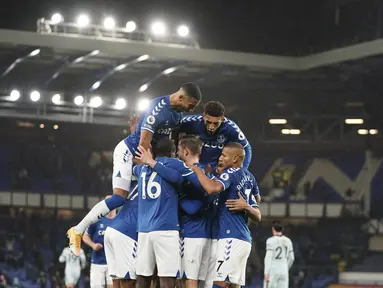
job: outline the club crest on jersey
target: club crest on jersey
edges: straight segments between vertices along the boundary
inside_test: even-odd
[[[104,228],[104,224],[100,224],[100,228]]]
[[[225,181],[227,181],[229,179],[229,175],[226,173],[224,173],[219,177]]]
[[[218,135],[217,140],[219,143],[223,143],[225,140],[225,139],[224,135]]]

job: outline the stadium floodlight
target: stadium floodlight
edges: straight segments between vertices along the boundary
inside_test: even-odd
[[[52,15],[51,20],[54,25],[59,23],[62,22],[64,21],[62,20],[64,20],[62,15],[58,13],[56,13]]]
[[[165,75],[168,75],[172,73],[177,70],[177,67],[172,67],[170,68],[169,68],[163,71],[164,76]]]
[[[32,51],[28,56],[29,57],[33,57],[39,55],[41,51],[40,49],[36,49]]]
[[[109,30],[114,28],[116,24],[115,20],[111,17],[107,17],[106,19],[105,17],[103,24],[105,28]]]
[[[41,124],[39,125],[40,129],[44,129],[45,125],[43,124]]]
[[[32,91],[30,94],[30,99],[34,102],[35,102],[39,101],[41,96],[40,93],[41,92],[39,92],[35,90],[36,91]]]
[[[151,29],[153,34],[159,36],[165,35],[166,31],[166,28],[164,23],[160,21],[156,21],[151,25]]]
[[[179,36],[183,37],[187,37],[189,34],[189,28],[185,25],[181,25],[177,28],[177,32]]]
[[[146,91],[148,89],[149,85],[148,84],[144,84],[139,88],[139,92],[141,92],[141,93]]]
[[[143,55],[137,58],[137,61],[140,62],[144,61],[148,59],[149,59],[149,55],[145,54],[146,55]]]
[[[97,108],[101,106],[102,104],[102,100],[100,96],[97,96],[93,97],[90,101],[90,106],[93,108]]]
[[[77,21],[76,21],[78,26],[81,28],[83,28],[89,25],[90,23],[90,19],[86,14],[82,14],[78,16]]]
[[[99,50],[96,50],[92,51],[89,55],[91,56],[95,56],[99,54],[101,52]]]
[[[55,124],[53,127],[54,131],[55,130],[59,129],[59,125]]]
[[[137,110],[140,111],[144,111],[149,107],[150,103],[149,99],[143,98],[139,100],[137,104]]]
[[[115,108],[119,110],[123,110],[127,105],[126,100],[123,98],[118,98],[115,103]]]
[[[74,101],[75,105],[79,106],[83,104],[84,100],[84,97],[80,95],[77,95],[74,99]]]
[[[101,81],[99,81],[95,82],[92,86],[92,89],[95,90],[99,88],[101,84]]]
[[[120,65],[119,65],[116,67],[115,68],[116,71],[120,71],[126,68],[127,66],[127,64],[122,64]]]
[[[281,132],[282,134],[286,135],[290,134],[290,129],[282,129]]]
[[[135,31],[137,27],[136,23],[133,21],[128,21],[126,24],[126,31],[129,33],[131,33]]]
[[[59,94],[54,94],[56,95],[53,95],[51,100],[53,101],[51,102],[57,105],[61,104],[61,95]]]
[[[302,132],[298,129],[290,129],[290,134],[293,135],[298,135]]]
[[[287,122],[287,120],[285,119],[269,119],[269,124],[277,125],[286,124]]]
[[[369,132],[369,134],[374,135],[378,134],[380,132],[376,129],[370,129]]]
[[[17,90],[12,90],[10,94],[9,99],[12,101],[17,101],[19,99],[21,95],[19,91]]]
[[[369,134],[369,131],[366,129],[358,129],[358,131],[357,131],[359,135],[365,135]]]
[[[362,119],[357,118],[353,118],[351,119],[345,119],[345,123],[348,124],[354,125],[357,124],[363,124],[364,122],[364,120]]]

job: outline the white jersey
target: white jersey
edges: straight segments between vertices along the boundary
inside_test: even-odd
[[[65,261],[65,273],[67,274],[68,272],[72,273],[73,272],[77,272],[81,273],[81,269],[85,268],[86,262],[86,258],[83,249],[81,249],[80,254],[78,257],[72,254],[71,250],[69,247],[65,247],[67,248],[64,248],[59,258],[59,262],[64,263]]]
[[[275,274],[282,275],[288,275],[288,272],[294,261],[294,255],[293,246],[291,240],[287,237],[283,235],[278,236],[274,236],[267,239],[266,244],[266,248],[265,265],[264,274],[267,274],[271,275]]]

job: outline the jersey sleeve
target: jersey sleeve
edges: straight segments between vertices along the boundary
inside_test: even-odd
[[[231,173],[227,173],[229,172],[227,170],[223,170],[225,171],[220,175],[215,178],[215,179],[223,185],[224,189],[225,190],[226,190],[230,187],[232,183],[232,179],[233,177]]]
[[[243,147],[247,147],[249,144],[249,143],[244,134],[235,122],[228,120],[228,124],[230,125],[231,129],[230,128],[229,139],[230,141],[240,143]]]
[[[198,119],[199,116],[194,116],[190,115],[182,118],[180,122],[179,131],[180,134],[196,134],[196,132],[194,128],[194,124]]]
[[[255,197],[259,195],[260,195],[259,188],[258,184],[253,174],[251,174],[253,184],[252,195],[256,196]]]
[[[132,170],[133,175],[137,177],[139,177],[140,174],[143,166],[143,164],[139,164],[139,165],[134,166]]]
[[[184,181],[188,181],[199,191],[204,191],[199,181],[197,176],[183,161],[176,159],[170,159],[173,160],[168,163],[171,163],[171,168],[172,168],[178,171],[182,176]]]
[[[266,251],[269,250],[274,251],[274,247],[273,243],[272,238],[268,238],[266,242]]]
[[[164,123],[169,120],[167,116],[168,107],[164,99],[162,99],[154,106],[146,112],[141,126],[141,131],[146,130],[154,134],[154,133],[160,125]]]
[[[91,224],[85,231],[85,232],[88,236],[92,237],[96,229],[96,225],[98,224],[95,223],[93,224]]]

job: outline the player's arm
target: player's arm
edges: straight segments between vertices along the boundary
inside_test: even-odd
[[[245,211],[248,215],[250,219],[256,222],[261,220],[261,213],[257,204],[255,201],[255,196],[253,195],[248,195],[250,196],[249,203],[245,200],[240,192],[238,192],[238,199],[230,199],[226,201],[226,207],[231,211]]]
[[[271,265],[272,260],[273,256],[273,247],[271,238],[269,238],[266,242],[266,252],[264,260],[264,278],[266,282],[269,282],[269,277]]]
[[[93,224],[88,227],[83,235],[82,239],[84,243],[88,245],[90,247],[95,251],[97,251],[101,249],[103,247],[102,244],[93,242],[91,238],[91,234],[92,236],[95,231],[96,225],[97,224]]]
[[[149,165],[152,168],[164,179],[168,182],[171,183],[176,184],[180,184],[183,182],[183,178],[181,174],[176,170],[170,167],[166,166],[161,163],[154,160],[150,150],[143,148],[145,147],[139,146],[136,158],[140,160],[143,164]]]
[[[151,144],[153,136],[153,133],[147,130],[141,130],[140,139],[139,145],[145,148],[146,149],[151,149]]]
[[[204,172],[198,167],[194,166],[193,165],[190,169],[194,172],[200,184],[207,194],[214,194],[219,193],[225,190],[225,186],[222,182],[218,181],[215,181],[206,176]],[[191,177],[191,178],[194,182],[196,180]],[[194,186],[196,184],[192,182]]]
[[[287,256],[288,268],[290,269],[294,262],[295,258],[292,242],[290,241],[288,242],[290,242],[288,246],[288,258]]]
[[[245,157],[243,163],[243,167],[247,169],[248,169],[249,166],[251,162],[252,156],[252,148],[250,144],[246,138],[244,134],[234,122],[230,120],[231,125],[232,129],[230,135],[230,139],[231,141],[240,143],[244,148],[245,152]]]

